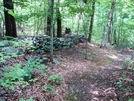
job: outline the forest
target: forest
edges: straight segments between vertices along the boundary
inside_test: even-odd
[[[0,101],[134,101],[134,0],[0,0]]]

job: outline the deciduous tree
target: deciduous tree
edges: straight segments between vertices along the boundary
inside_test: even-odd
[[[51,13],[50,22],[51,22],[50,25],[50,31],[51,43],[50,56],[50,61],[53,62],[53,12],[54,4],[54,0],[51,0],[51,7],[50,5],[51,10],[50,15]]]
[[[13,12],[14,8],[13,7],[13,1],[11,0],[3,0],[4,5],[5,9],[4,8],[5,21],[6,35],[5,33],[6,36],[17,37],[16,26],[15,19],[13,15],[9,14],[9,12]]]
[[[52,1],[48,0],[48,9],[47,22],[47,35],[50,35],[50,31],[51,27],[50,28],[51,24],[51,13],[50,15],[51,7],[50,2]]]
[[[59,5],[60,1],[58,0],[56,12],[57,22],[57,37],[61,37],[62,35],[61,20],[61,16],[59,8]]]
[[[111,22],[113,17],[113,14],[115,6],[115,2],[113,1],[111,4],[111,9],[110,10],[108,19],[107,24],[105,28],[104,35],[103,33],[103,38],[101,44],[101,46],[99,47],[104,48],[106,47],[107,40],[107,36],[110,31]]]
[[[92,9],[93,11],[91,15],[90,24],[89,29],[88,42],[91,42],[92,35],[93,25],[94,18],[95,8],[95,0],[93,0],[92,3]]]

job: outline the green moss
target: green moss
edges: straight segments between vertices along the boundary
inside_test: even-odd
[[[105,59],[101,61],[96,63],[98,66],[107,65],[105,64],[110,64],[113,60],[114,59],[108,58],[106,59]]]

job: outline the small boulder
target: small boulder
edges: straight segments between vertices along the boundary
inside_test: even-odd
[[[11,45],[6,41],[1,41],[0,43],[0,47],[7,47]]]
[[[11,55],[15,54],[16,55],[20,55],[25,53],[25,51],[26,50],[17,48],[9,47],[4,47],[3,49],[2,47],[2,52],[3,52],[7,55]]]
[[[0,69],[0,79],[4,74]],[[1,100],[0,99],[0,101],[1,101]]]
[[[3,49],[2,47],[2,52],[3,52],[8,55],[17,54],[15,55],[19,54],[19,50],[12,47],[4,47]]]
[[[0,98],[0,101],[7,101],[3,98]]]

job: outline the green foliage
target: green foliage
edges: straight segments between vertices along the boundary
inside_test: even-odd
[[[133,61],[129,58],[126,58],[123,63],[122,66],[122,68],[125,68],[129,66],[132,62]]]
[[[8,46],[8,44],[9,46],[8,41],[0,41],[0,47]]]
[[[29,99],[23,100],[25,99],[21,99],[18,101],[35,101],[31,98]]]
[[[132,92],[132,89],[134,88],[127,86],[129,87],[127,87],[123,89],[127,92]]]
[[[44,73],[43,70],[48,68],[46,67],[48,66],[46,66],[42,64],[40,64],[44,61],[42,59],[38,59],[37,57],[37,59],[31,58],[29,58],[26,64],[25,64],[23,68],[27,73],[27,74],[31,74],[34,69],[35,68],[39,69],[42,74]]]
[[[68,101],[77,101],[77,94],[75,93],[71,90],[69,90],[69,94],[64,98]]]
[[[24,47],[27,48],[25,47],[30,47],[31,44],[29,42],[25,41],[17,41],[19,42],[14,41],[10,41],[11,45],[12,43],[14,48]]]
[[[48,81],[52,81],[57,83],[61,83],[63,80],[63,79],[60,75],[56,74],[51,74],[53,75],[49,76]]]
[[[0,48],[1,46],[0,53],[0,63],[4,63],[5,62],[9,59],[15,57],[15,58],[19,56],[24,55],[23,50],[25,49],[29,49],[33,48],[32,42],[31,44],[29,41],[16,41],[18,42],[12,40],[15,38],[13,38],[9,36],[5,36],[5,39],[10,39],[8,38],[13,39],[11,40],[4,40],[0,41]],[[22,54],[20,50],[20,48],[22,50]]]
[[[117,81],[119,82],[116,82],[117,85],[122,85],[122,81]]]
[[[15,37],[7,36],[2,37],[6,40],[13,40],[14,38]]]
[[[22,86],[22,88],[24,88],[28,86],[29,84],[29,82],[34,82],[38,79],[34,78],[32,78],[32,73],[33,73],[35,68],[39,69],[41,72],[41,73],[45,73],[44,72],[43,70],[47,68],[46,66],[41,64],[42,60],[38,59],[29,58],[26,64],[22,64],[22,63],[15,64],[11,66],[7,67],[4,67],[4,70],[8,72],[4,72],[4,75],[0,80],[1,85],[8,88],[14,90],[14,88],[15,90],[14,85],[21,84]]]
[[[53,85],[49,84],[48,83],[44,89],[45,91],[49,91],[50,93],[54,92],[55,88]]]
[[[23,81],[23,78],[22,78],[24,71],[22,69],[18,68],[15,69],[15,70],[11,67],[7,67],[3,69],[7,70],[12,69],[8,72],[5,72],[4,75],[0,80],[1,85],[13,90],[14,90],[14,86],[12,85],[16,84],[14,85],[19,84],[21,83],[17,81]]]
[[[121,88],[119,89],[122,90],[123,93],[132,93],[134,90],[133,86],[134,82],[133,78],[134,74],[134,70],[133,69],[134,63],[130,58],[126,58],[123,63],[122,66],[122,68],[124,69],[120,70],[119,78],[120,77],[118,82],[116,82],[116,85]],[[130,98],[126,101],[132,101],[134,100]]]
[[[16,16],[14,12],[10,10],[8,10],[8,14],[9,14],[16,18]]]
[[[97,55],[99,52],[99,50],[95,51],[91,54],[93,55]]]
[[[52,82],[57,84],[61,83],[63,79],[60,75],[56,74],[53,74],[49,76],[47,80],[49,81],[53,81]],[[53,93],[55,91],[55,87],[51,84],[47,84],[43,90],[46,91],[51,92],[49,93]]]
[[[5,60],[10,58],[10,56],[8,56],[8,58],[4,55],[5,54],[1,52],[0,55],[0,63],[3,63],[7,61]]]
[[[134,99],[129,98],[128,101],[134,101]]]
[[[48,12],[48,1],[46,0],[40,0],[42,1],[36,0],[32,2],[29,0],[24,0],[18,1],[20,0],[15,0],[14,5],[14,12],[10,10],[8,10],[8,13],[16,18],[17,24],[18,25],[20,25],[22,30],[27,33],[25,34],[28,35],[32,35],[29,32],[30,31],[35,34],[37,32],[40,34],[45,34],[44,31],[44,27],[46,27],[46,24],[42,23],[45,20],[47,20],[47,14],[48,16],[50,12]],[[117,1],[116,4],[116,10],[114,13],[113,19],[114,23],[112,28],[111,26],[111,36],[113,40],[111,40],[113,44],[114,36],[113,38],[114,31],[112,30],[116,29],[116,36],[119,42],[117,42],[120,47],[134,47],[132,42],[133,42],[134,37],[133,30],[134,25],[133,24],[134,21],[133,2],[134,1],[131,0],[127,1]],[[79,33],[80,34],[84,32],[82,22],[82,16],[84,13],[89,15],[86,18],[88,19],[85,27],[88,28],[89,28],[89,20],[93,12],[92,7],[92,0],[89,0],[86,5],[83,1],[82,1],[75,0],[77,1],[72,0],[64,1],[66,0],[59,2],[59,8],[63,10],[60,11],[61,15],[61,17],[63,28],[68,27],[70,27],[72,31],[72,32],[79,30],[77,28],[78,24],[78,19],[80,20],[79,31],[78,31]],[[95,0],[96,5],[95,6],[95,16],[93,30],[92,36],[93,34],[92,41],[93,43],[100,44],[104,32],[104,28],[106,24],[108,17],[110,7],[111,3],[106,0]],[[56,9],[54,12],[54,22],[56,22]],[[1,13],[2,12],[3,12],[4,8],[2,5],[0,8]],[[55,9],[57,5],[57,2],[55,2]],[[0,24],[2,21],[0,16],[0,18]],[[80,18],[81,19],[79,19],[79,15],[81,15]],[[126,42],[124,39],[124,38],[127,40]],[[1,14],[4,15],[3,13]],[[127,46],[126,44],[127,42]]]

